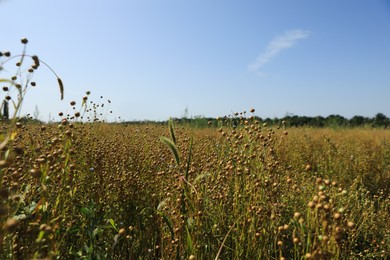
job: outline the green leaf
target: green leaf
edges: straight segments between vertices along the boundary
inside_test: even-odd
[[[167,225],[170,231],[171,235],[171,239],[174,240],[174,233],[172,223],[168,217],[163,213],[159,211],[154,211],[162,217],[164,221]]]
[[[36,240],[37,243],[41,242],[45,234],[45,231],[40,231],[40,232],[37,239]]]
[[[95,228],[93,232],[93,236],[96,237],[96,235],[98,235],[104,232],[103,231],[100,227],[96,227],[98,228]]]
[[[149,207],[145,208],[140,212],[142,213],[147,210],[150,210],[154,212],[162,217],[164,221],[167,225],[170,231],[171,235],[171,240],[174,240],[174,234],[173,227],[172,223],[168,217],[162,212]]]
[[[170,118],[169,122],[168,122],[170,134],[171,136],[171,138],[174,144],[176,145],[176,139],[174,129],[174,124],[172,118]]]
[[[189,233],[189,229],[187,225],[186,228],[186,235],[187,245],[187,249],[192,255],[193,251],[193,243],[190,232]]]
[[[91,212],[90,209],[89,209],[85,207],[84,207],[80,209],[80,211],[83,215],[88,216],[89,216]]]
[[[109,219],[108,221],[115,230],[118,231],[118,230],[113,219]]]
[[[180,160],[177,148],[173,141],[168,138],[163,136],[164,137],[160,137],[160,141],[167,145],[173,154],[177,165],[180,165]]]

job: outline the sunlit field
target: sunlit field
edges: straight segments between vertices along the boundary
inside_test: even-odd
[[[29,56],[24,53],[14,57],[18,60],[15,76],[11,78],[0,78],[3,88],[1,111],[3,120],[0,125],[0,259],[333,259],[385,259],[389,254],[390,210],[390,130],[383,128],[330,128],[288,127],[286,122],[270,126],[254,117],[255,109],[220,118],[203,127],[194,127],[183,121],[172,120],[163,124],[144,124],[104,123],[104,118],[99,118],[101,105],[90,102],[89,90],[80,102],[70,102],[75,114],[67,115],[60,113],[57,123],[44,123],[18,116],[27,89],[35,86],[30,76],[44,63],[36,56]],[[62,81],[52,69],[57,80],[61,98],[64,93]],[[8,53],[2,53],[6,58],[2,65],[14,56]],[[25,63],[32,66],[25,70],[21,69]]]
[[[365,129],[341,130],[301,128],[297,129],[271,128],[244,116],[236,127],[232,127],[230,119],[220,120],[220,127],[194,130],[184,125],[167,126],[149,125],[130,126],[98,123],[80,124],[64,121],[58,125],[18,124],[13,133],[14,140],[2,149],[2,156],[8,157],[2,161],[1,218],[3,222],[0,257],[22,259],[33,258],[144,259],[316,259],[381,258],[389,253],[389,194],[390,132],[386,130]],[[4,133],[9,129],[3,124]]]

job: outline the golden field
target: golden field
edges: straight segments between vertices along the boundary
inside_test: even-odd
[[[272,259],[382,259],[389,255],[390,155],[390,131],[385,129],[345,129],[287,128],[283,125],[270,127],[250,117],[236,118],[237,125],[233,124],[231,118],[220,119],[217,127],[198,129],[172,122],[168,125],[147,124],[133,125],[96,123],[85,124],[64,120],[59,124],[34,124],[22,123],[2,126],[1,197],[0,214],[2,223],[0,253],[0,259]],[[5,142],[8,132],[11,140]]]

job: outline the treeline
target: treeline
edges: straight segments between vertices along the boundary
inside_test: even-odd
[[[354,116],[349,119],[339,115],[330,115],[326,117],[318,116],[314,117],[300,116],[292,115],[294,116],[286,116],[280,119],[277,118],[273,119],[268,118],[262,121],[272,124],[279,124],[283,121],[285,121],[286,126],[295,127],[308,126],[321,128],[322,127],[371,127],[388,128],[390,125],[390,119],[382,113],[377,113],[374,117]]]
[[[326,117],[318,116],[314,117],[290,115],[280,118],[263,118],[256,116],[253,118],[261,122],[271,126],[277,126],[282,125],[283,121],[286,127],[312,127],[323,128],[327,127],[334,128],[351,128],[362,127],[385,128],[390,128],[390,119],[382,113],[377,113],[374,117],[354,116],[349,119],[339,115],[330,115]],[[214,118],[199,116],[188,118],[184,117],[180,118],[173,118],[176,123],[190,126],[195,128],[216,127],[220,126],[220,120]],[[156,124],[166,124],[168,121],[158,121],[146,120],[140,121],[134,120],[136,121],[130,121],[114,122],[127,125]],[[27,116],[19,119],[18,121],[25,123],[34,123],[43,124],[45,123]],[[229,120],[233,126],[239,124],[240,117],[245,115],[230,115]],[[3,119],[3,123],[7,121]]]
[[[305,126],[323,128],[323,127],[340,128],[368,127],[381,128],[386,128],[390,127],[390,119],[382,113],[378,113],[373,117],[355,116],[349,119],[339,115],[330,115],[326,117],[319,116],[313,117],[292,115],[288,115],[282,118],[268,118],[254,117],[262,123],[266,123],[269,125],[281,125],[283,121],[286,127],[301,127]],[[218,119],[199,116],[192,118],[188,118],[184,117],[180,118],[174,118],[175,121],[180,124],[186,124],[192,127],[201,128],[214,126],[215,127],[219,126]],[[134,121],[130,122],[125,122],[125,124],[143,124],[147,123],[158,124],[165,124],[166,121],[161,122],[151,121]],[[230,119],[233,125],[239,123],[240,115],[236,116],[231,116]]]

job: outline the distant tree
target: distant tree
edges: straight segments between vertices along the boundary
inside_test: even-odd
[[[355,115],[357,116],[352,117],[349,121],[350,126],[354,127],[363,126],[368,123],[368,119],[362,116]]]
[[[273,124],[273,120],[270,118],[266,118],[265,120],[264,118],[264,123],[269,124],[267,125],[272,125]]]
[[[373,125],[377,127],[383,127],[387,128],[389,126],[390,120],[390,119],[386,117],[383,113],[377,113],[375,117],[374,116],[374,120]]]
[[[317,116],[313,118],[312,117],[311,123],[312,121],[311,125],[315,127],[324,127],[325,123],[324,120],[325,122],[325,118],[321,116]]]
[[[349,121],[345,118],[339,115],[329,115],[326,119],[326,125],[333,127],[339,127],[346,126],[348,122]]]

